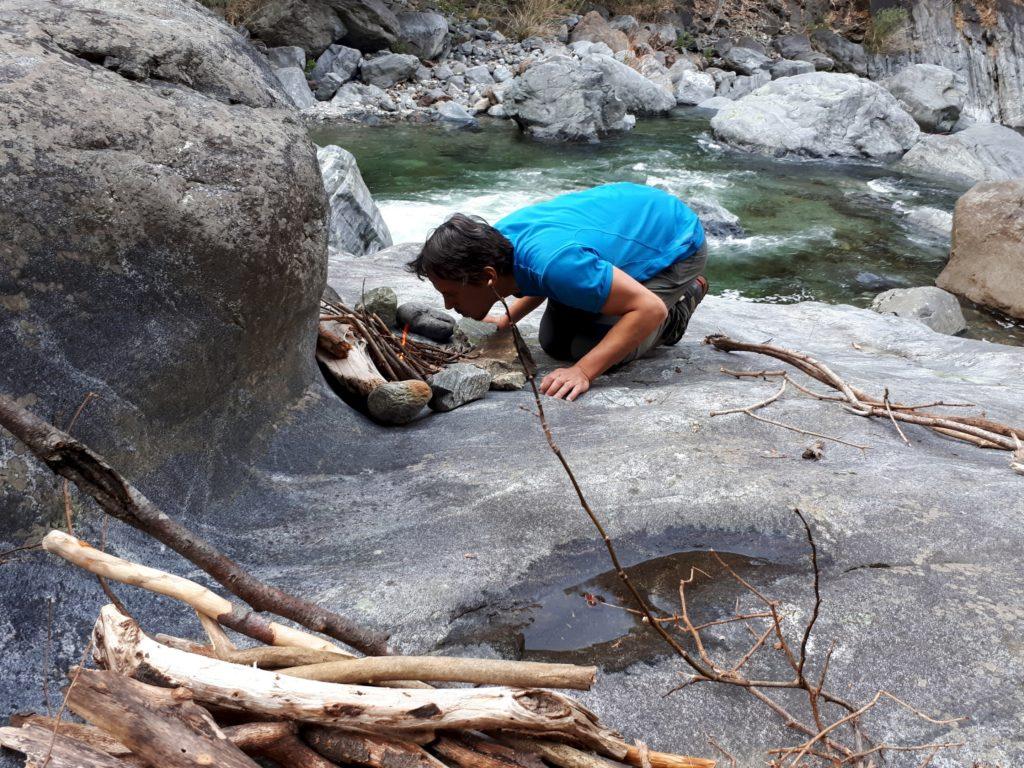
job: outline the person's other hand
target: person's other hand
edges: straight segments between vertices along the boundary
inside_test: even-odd
[[[488,315],[482,322],[494,324],[499,331],[507,330],[510,326],[509,317],[505,314],[496,314],[492,315]]]
[[[571,401],[588,391],[591,383],[589,377],[577,365],[567,368],[560,368],[553,371],[544,378],[540,387],[541,392],[551,397],[562,398]]]

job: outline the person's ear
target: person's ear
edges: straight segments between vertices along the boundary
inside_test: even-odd
[[[497,278],[497,272],[493,267],[489,266],[484,268],[484,273],[488,287],[494,287],[495,282]]]

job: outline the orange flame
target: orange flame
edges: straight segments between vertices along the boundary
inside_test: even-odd
[[[401,347],[404,349],[406,345],[408,332],[410,324],[406,323],[403,329],[401,340]],[[399,354],[399,360],[404,360],[404,351]]]

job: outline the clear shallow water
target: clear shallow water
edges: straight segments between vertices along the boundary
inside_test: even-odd
[[[642,119],[633,131],[593,145],[553,145],[525,139],[510,124],[490,124],[480,132],[458,131],[423,125],[366,126],[316,126],[311,133],[317,144],[339,143],[354,154],[396,242],[421,240],[448,215],[457,211],[479,215],[492,222],[523,205],[596,184],[619,181],[657,184],[686,200],[698,198],[719,203],[738,217],[746,235],[711,239],[709,275],[713,292],[778,303],[811,300],[867,306],[876,294],[888,288],[933,284],[948,255],[949,239],[912,224],[905,214],[919,207],[951,212],[961,189],[952,189],[871,164],[771,160],[731,149],[713,140],[706,115],[683,110],[669,119]],[[966,305],[971,337],[1024,345],[1024,327]]]

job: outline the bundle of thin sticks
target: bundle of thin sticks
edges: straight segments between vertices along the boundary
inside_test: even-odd
[[[330,322],[335,321],[351,328],[355,335],[364,341],[370,358],[382,376],[389,381],[400,381],[414,379],[423,381],[446,365],[457,362],[462,357],[459,352],[436,345],[409,338],[406,331],[400,337],[396,336],[378,315],[361,307],[354,310],[339,302],[323,299],[321,303],[318,348],[336,357],[344,357],[348,346],[330,327]],[[345,346],[339,347],[339,340]]]
[[[1010,426],[982,416],[936,413],[926,409],[957,407],[973,407],[968,403],[948,403],[941,400],[913,405],[890,402],[888,388],[881,397],[873,396],[849,384],[830,369],[826,364],[803,353],[768,344],[757,344],[741,342],[722,335],[711,335],[704,342],[726,352],[745,351],[758,353],[778,359],[839,393],[834,395],[814,391],[796,381],[785,371],[738,371],[723,369],[725,373],[737,377],[776,378],[782,380],[780,394],[787,384],[816,399],[840,403],[849,412],[859,416],[883,418],[891,422],[902,440],[909,445],[909,441],[899,423],[906,423],[924,426],[941,435],[963,441],[979,447],[1014,451],[1014,464],[1024,460],[1022,449],[1024,429]],[[729,410],[751,414],[752,407]],[[758,406],[777,400],[777,395]]]

